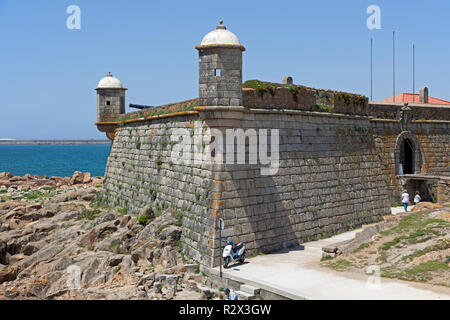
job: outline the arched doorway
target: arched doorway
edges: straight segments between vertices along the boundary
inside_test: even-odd
[[[403,174],[414,174],[414,150],[412,142],[408,139],[404,139],[400,148],[400,163],[402,166],[403,170]]]
[[[400,134],[397,139],[396,144],[394,159],[395,159],[395,170],[397,175],[410,174],[418,174],[421,172],[421,168],[422,158],[418,141],[415,135],[409,132],[405,131]]]

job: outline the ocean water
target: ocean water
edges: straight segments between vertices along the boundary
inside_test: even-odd
[[[109,156],[110,145],[0,145],[0,172],[8,171],[18,176],[22,176],[28,173],[32,175],[55,176],[71,176],[75,171],[90,172],[92,176],[104,176],[108,154]]]

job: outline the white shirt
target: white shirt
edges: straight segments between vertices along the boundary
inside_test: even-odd
[[[414,203],[418,203],[422,200],[421,199],[420,195],[416,195],[414,199]]]
[[[409,201],[409,194],[407,193],[403,193],[402,196],[402,203],[408,203]]]

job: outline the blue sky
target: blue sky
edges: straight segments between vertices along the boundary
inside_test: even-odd
[[[31,139],[80,139],[105,138],[94,126],[96,119],[96,97],[94,89],[100,79],[110,71],[121,80],[127,88],[127,103],[158,105],[197,97],[197,52],[193,47],[223,19],[228,29],[236,33],[245,47],[243,73],[244,80],[255,79],[280,82],[284,76],[292,76],[295,83],[313,87],[345,91],[370,95],[370,38],[374,37],[374,101],[392,96],[392,29],[397,31],[397,93],[412,91],[412,43],[416,44],[416,88],[427,85],[431,96],[450,100],[450,87],[448,79],[450,72],[450,24],[447,16],[450,11],[450,2],[445,0],[413,1],[355,1],[319,0],[315,1],[213,0],[174,1],[54,0],[0,0],[0,138]],[[70,30],[66,28],[67,7],[74,4],[81,8],[81,30]],[[381,30],[370,30],[366,27],[367,7],[374,4],[381,8]]]

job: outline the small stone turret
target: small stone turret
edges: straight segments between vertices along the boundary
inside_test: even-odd
[[[231,32],[227,30],[221,20],[219,26],[204,37],[200,45],[195,47],[199,52],[199,106],[242,106],[242,52],[246,50],[241,44],[237,36]]]
[[[109,74],[101,80],[95,90],[97,91],[97,122],[106,122],[115,120],[118,116],[125,113],[125,94],[126,88],[123,88],[122,84],[118,78],[114,77],[111,73],[107,73]]]

